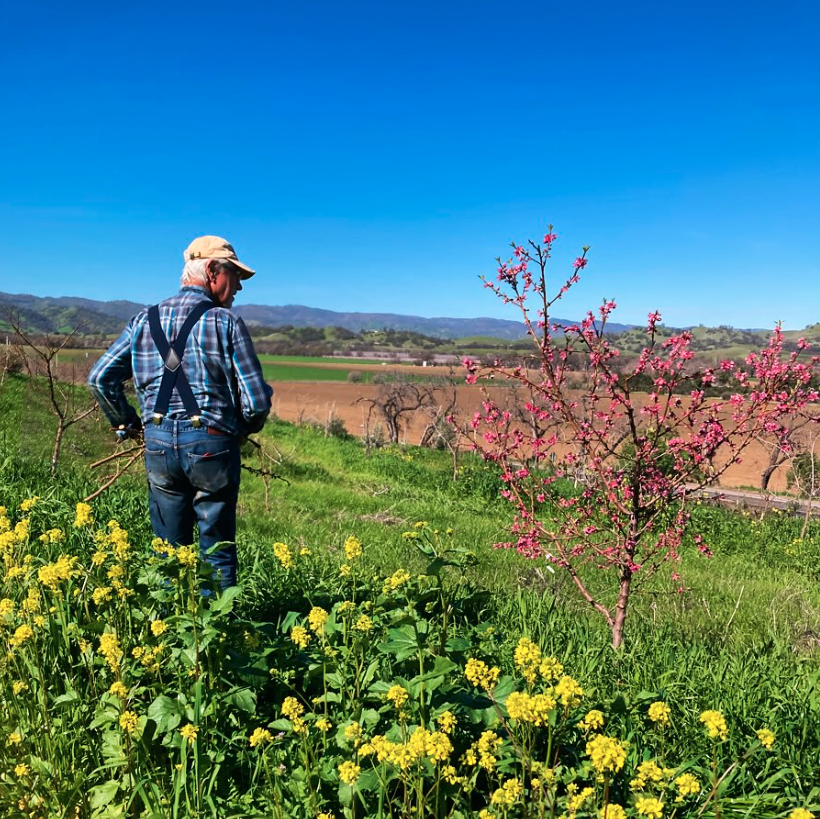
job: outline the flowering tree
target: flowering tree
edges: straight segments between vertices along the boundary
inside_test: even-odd
[[[514,423],[512,414],[485,390],[483,404],[470,423],[479,452],[500,466],[505,487],[502,494],[514,504],[513,542],[496,544],[531,558],[545,558],[567,571],[580,594],[609,624],[614,648],[621,647],[631,593],[667,561],[678,561],[690,522],[686,496],[718,480],[753,441],[765,438],[788,451],[789,418],[819,400],[810,382],[817,356],[804,361],[807,344],[801,339],[795,352],[785,353],[781,329],[776,327],[766,348],[748,356],[744,365],[731,361],[698,370],[694,365],[689,331],[661,340],[655,333],[662,316],[657,312],[648,314],[646,346],[634,361],[627,364],[605,329],[616,303],[608,300],[579,324],[561,327],[550,321],[550,310],[578,280],[587,262],[588,247],[574,262],[572,275],[559,287],[548,289],[547,266],[556,237],[551,227],[541,243],[513,244],[514,259],[499,261],[497,281],[484,283],[505,303],[519,308],[535,348],[537,368],[482,365],[465,358],[468,384],[489,377],[523,386],[529,396],[523,408],[533,423]],[[721,370],[734,386],[730,398],[715,399],[706,395]],[[585,371],[585,388],[576,391],[568,386],[569,372],[580,368]],[[575,477],[577,490],[567,495],[554,484],[560,477]],[[653,386],[650,393],[636,393],[635,382],[647,383],[647,375]],[[690,539],[706,555],[710,550],[698,534]]]

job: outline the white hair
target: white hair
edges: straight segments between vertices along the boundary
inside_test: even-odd
[[[205,287],[210,289],[210,284],[207,273],[207,265],[208,259],[194,259],[186,262],[181,277],[181,286],[195,285]]]

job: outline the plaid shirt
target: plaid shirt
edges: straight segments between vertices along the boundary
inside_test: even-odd
[[[183,366],[199,408],[204,424],[232,435],[243,436],[260,430],[270,412],[272,389],[266,382],[245,323],[228,309],[216,307],[207,311],[195,326],[186,343]],[[133,377],[140,404],[143,423],[148,425],[152,420],[164,367],[164,363],[152,339],[146,309],[130,320],[122,334],[95,364],[87,382],[111,426],[130,425],[137,421],[137,414],[124,395],[124,383]],[[202,300],[211,298],[205,288],[197,286],[183,286],[179,293],[159,304],[160,322],[169,342],[175,338],[192,308]],[[183,419],[188,417],[178,393],[174,390],[166,418]]]

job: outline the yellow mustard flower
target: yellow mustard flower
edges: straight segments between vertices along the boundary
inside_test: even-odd
[[[274,556],[283,568],[288,570],[294,567],[294,561],[290,547],[286,544],[281,542],[275,542],[273,545]]]
[[[500,669],[496,667],[489,668],[485,662],[474,658],[470,658],[465,667],[465,675],[467,679],[474,687],[481,688],[488,691],[494,688],[498,680],[500,673]]]
[[[80,502],[76,505],[75,518],[73,525],[76,528],[83,528],[90,525],[94,522],[93,510],[89,504]]]
[[[311,610],[308,616],[309,627],[315,632],[318,633],[322,632],[329,616],[327,611],[323,608],[314,606]]]
[[[623,767],[626,757],[627,749],[619,740],[601,735],[596,735],[586,744],[586,752],[590,759],[595,770],[601,774],[620,771]]]
[[[24,763],[20,763],[15,766],[14,771],[15,775],[19,778],[25,776],[29,774],[31,770],[28,764]]]
[[[663,812],[663,804],[659,799],[652,797],[641,797],[636,800],[635,809],[639,815],[648,817],[648,819],[661,819]]]
[[[250,747],[253,748],[271,742],[273,738],[272,734],[268,729],[259,727],[252,732],[249,738]]]
[[[305,710],[304,707],[296,698],[290,696],[285,698],[282,705],[282,715],[289,719],[293,720],[302,716]]]
[[[109,693],[123,700],[127,699],[128,695],[128,690],[124,684],[120,681],[116,681],[109,687]]]
[[[296,626],[291,629],[290,637],[291,641],[300,648],[305,648],[311,640],[311,635],[303,626]]]
[[[765,728],[757,730],[756,735],[762,746],[766,749],[770,749],[774,746],[775,737],[774,733],[768,728]]]
[[[703,723],[707,731],[709,738],[723,740],[727,739],[728,735],[728,728],[724,716],[720,711],[714,710],[707,710],[700,714],[700,722]]]
[[[361,772],[360,766],[350,761],[345,761],[338,766],[339,779],[346,784],[353,785],[358,779]]]
[[[659,727],[666,727],[670,725],[671,710],[668,704],[662,701],[657,701],[652,703],[649,707],[647,714],[649,720]]]
[[[626,819],[626,813],[624,808],[620,805],[611,803],[599,811],[599,819]]]
[[[346,560],[353,561],[360,557],[363,552],[361,542],[354,536],[349,536],[344,543],[344,549]]]
[[[182,738],[190,744],[194,744],[197,738],[197,735],[199,731],[199,727],[190,723],[182,727],[179,731]]]
[[[405,688],[400,685],[393,685],[386,694],[385,697],[388,701],[392,702],[396,709],[401,709],[409,698],[409,695]]]
[[[133,710],[126,710],[119,716],[119,725],[123,731],[129,734],[133,733],[136,729],[138,725],[138,715]]]
[[[359,615],[359,617],[353,626],[354,630],[362,632],[370,632],[373,628],[373,620],[367,615]]]
[[[40,498],[39,496],[34,496],[24,500],[20,505],[20,510],[24,512],[29,512],[37,503]]]
[[[585,731],[599,731],[604,726],[605,722],[603,713],[599,710],[593,709],[587,713],[583,719],[579,722],[579,726]]]
[[[451,711],[447,710],[438,716],[436,719],[441,731],[448,735],[452,733],[457,724],[457,718],[453,715]]]
[[[701,789],[700,782],[691,774],[685,773],[674,779],[674,784],[678,794],[674,802],[680,803],[688,796],[697,795]]]

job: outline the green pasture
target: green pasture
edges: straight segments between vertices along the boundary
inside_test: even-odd
[[[133,711],[147,718],[142,748],[127,756],[114,702],[92,698],[74,650],[61,650],[65,623],[53,622],[54,668],[67,670],[71,686],[51,670],[52,690],[39,692],[60,728],[43,765],[31,768],[61,806],[82,805],[83,816],[208,816],[379,817],[412,815],[389,809],[389,801],[414,806],[413,816],[476,817],[504,776],[521,775],[521,760],[497,776],[478,772],[471,794],[435,790],[453,809],[446,814],[394,780],[381,784],[362,775],[360,796],[339,782],[338,764],[356,758],[343,736],[345,723],[391,718],[383,695],[399,679],[418,698],[407,713],[424,722],[427,707],[458,711],[462,741],[469,744],[494,716],[489,701],[465,688],[462,669],[468,657],[481,657],[514,678],[513,648],[523,635],[560,660],[584,689],[583,709],[601,709],[610,733],[627,742],[629,771],[656,753],[696,775],[705,787],[695,801],[678,806],[670,799],[663,817],[785,818],[794,807],[820,808],[820,523],[778,514],[760,516],[694,504],[694,531],[703,535],[714,555],[704,558],[689,541],[681,563],[665,566],[632,599],[624,650],[612,652],[608,629],[578,596],[570,579],[545,560],[531,561],[494,545],[509,539],[510,510],[493,467],[466,453],[454,462],[447,452],[393,447],[365,451],[361,442],[273,419],[258,437],[269,457],[247,444],[242,457],[247,466],[277,473],[275,479],[244,472],[238,514],[241,593],[232,604],[239,619],[230,624],[193,601],[173,609],[167,580],[150,586],[151,571],[171,571],[170,564],[146,562],[137,600],[185,634],[208,632],[214,668],[198,687],[187,671],[192,643],[179,643],[177,676],[134,683]],[[98,485],[87,464],[113,449],[105,423],[89,420],[68,431],[63,464],[53,480],[46,469],[52,427],[40,385],[9,375],[0,390],[0,504],[17,516],[22,500],[39,495],[34,519],[64,526],[72,549],[87,557],[96,546],[72,530],[73,506]],[[311,644],[310,655],[297,653],[286,634],[316,606],[332,612],[329,639],[341,638],[339,604],[352,588],[341,573],[350,535],[362,542],[355,595],[375,601],[370,613],[385,620],[383,630],[352,667]],[[311,727],[315,745],[307,752],[278,708],[287,694],[334,703],[348,672],[356,677],[371,667],[376,677],[371,693],[350,706],[328,705],[334,727],[326,741]],[[92,504],[96,521],[118,520],[142,556],[150,542],[144,474],[135,469]],[[566,811],[566,784],[574,781],[601,790],[585,764],[585,740],[575,726],[562,735],[558,813]],[[24,789],[8,772],[23,750],[0,743],[0,807],[13,817],[21,793],[47,792],[32,780]],[[247,736],[255,725],[286,733],[270,751],[272,764],[292,766],[293,776],[266,778],[258,755],[248,753]],[[442,604],[425,583],[432,566],[425,544],[445,544],[457,567],[441,570]],[[644,717],[649,702],[670,702],[675,717],[661,745]],[[729,727],[726,741],[712,748],[697,715],[708,708],[721,710]],[[449,610],[449,639],[443,647],[417,652],[408,633],[431,634]],[[20,707],[0,679],[0,730],[9,735],[19,726]],[[383,582],[399,569],[414,577],[413,596],[378,595]],[[169,713],[203,726],[200,743],[187,747]],[[612,785],[629,818],[641,819],[628,785],[630,774]],[[777,737],[772,751],[750,750],[748,738],[765,726]],[[716,771],[728,770],[716,802],[707,803],[712,754]],[[109,615],[136,634],[147,615],[134,611]],[[311,553],[288,574],[277,555],[282,543],[295,555]],[[589,566],[583,576],[611,604],[599,573]],[[105,628],[89,602],[84,629]],[[545,816],[523,806],[490,816]],[[37,546],[47,551],[52,561],[67,545]],[[257,646],[244,662],[242,639]],[[223,641],[242,659],[231,664]],[[349,645],[334,642],[345,663]],[[597,809],[578,813],[579,819],[598,817]],[[516,757],[508,742],[499,757]],[[31,726],[41,718],[32,704]]]

